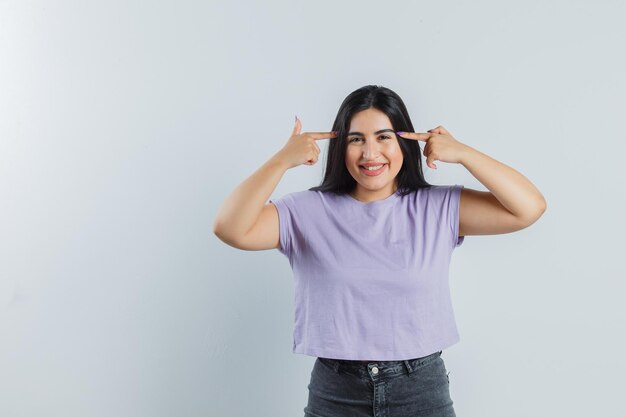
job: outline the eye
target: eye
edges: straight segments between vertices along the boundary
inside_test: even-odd
[[[349,143],[354,142],[363,138],[358,137],[353,137],[349,139],[348,140]],[[391,137],[387,135],[383,135],[379,136],[379,138],[387,140],[392,138]]]

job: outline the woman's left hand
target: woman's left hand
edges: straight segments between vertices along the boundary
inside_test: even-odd
[[[412,132],[396,132],[397,136],[407,139],[417,140],[426,142],[423,153],[427,159],[426,164],[432,168],[437,169],[437,167],[433,162],[436,160],[449,163],[460,163],[463,153],[467,151],[468,146],[458,141],[442,126],[430,130],[426,133]]]

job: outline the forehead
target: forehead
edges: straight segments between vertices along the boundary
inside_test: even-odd
[[[378,130],[392,127],[391,121],[385,113],[377,109],[371,108],[354,114],[351,119],[349,130],[362,132],[367,134],[372,133]]]

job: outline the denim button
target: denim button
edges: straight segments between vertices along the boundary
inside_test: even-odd
[[[372,368],[372,372],[374,375],[378,374],[378,370],[379,371],[377,367],[374,367]]]

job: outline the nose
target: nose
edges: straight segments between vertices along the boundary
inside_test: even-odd
[[[375,140],[373,141],[366,141],[363,147],[363,159],[366,160],[372,160],[376,159],[379,154],[379,143]]]

